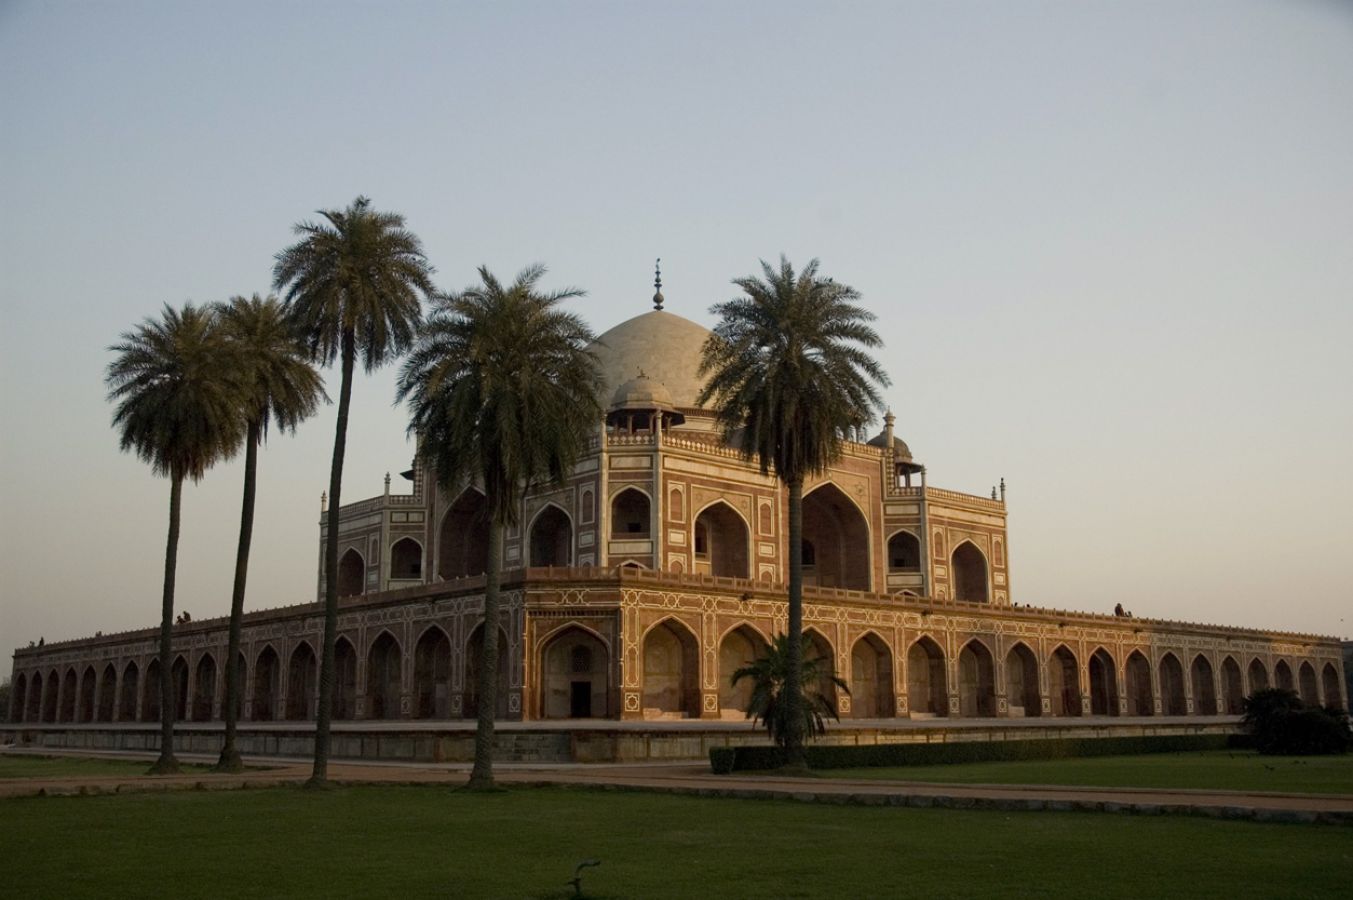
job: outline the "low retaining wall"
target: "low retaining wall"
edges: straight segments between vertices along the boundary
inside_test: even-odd
[[[660,761],[707,761],[711,748],[767,744],[766,734],[743,723],[710,724],[687,722],[668,724],[591,722],[570,727],[552,723],[503,723],[496,726],[497,758],[505,762],[542,763],[603,763]],[[1198,719],[988,720],[961,722],[855,726],[848,723],[833,727],[817,743],[831,745],[860,745],[1194,734],[1230,734],[1239,730],[1235,717]],[[467,762],[473,759],[474,723],[380,723],[334,725],[331,756],[337,759],[443,762]],[[160,726],[147,723],[131,725],[57,725],[0,727],[0,742],[35,749],[157,751],[160,745]],[[308,757],[313,753],[313,723],[239,724],[237,743],[245,756]],[[199,725],[181,724],[175,727],[176,751],[210,754],[219,752],[224,732],[219,722]]]

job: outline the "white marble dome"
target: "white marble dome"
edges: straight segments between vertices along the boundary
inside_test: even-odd
[[[590,348],[599,361],[602,381],[600,397],[611,398],[621,386],[643,374],[649,380],[660,383],[670,394],[672,404],[679,408],[695,408],[702,385],[698,372],[703,344],[711,332],[697,323],[663,310],[653,310],[623,322],[600,335]]]

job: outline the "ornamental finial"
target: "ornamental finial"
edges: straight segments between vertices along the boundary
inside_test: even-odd
[[[655,286],[656,292],[653,298],[654,306],[656,310],[663,310],[664,297],[661,292],[660,257],[655,260]]]

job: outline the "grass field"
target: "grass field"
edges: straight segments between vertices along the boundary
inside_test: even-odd
[[[23,756],[0,755],[0,778],[54,778],[84,776],[131,776],[145,774],[152,761],[92,758]],[[208,770],[208,766],[179,764],[184,772],[203,772]]]
[[[1223,790],[1353,794],[1353,755],[1317,757],[1266,757],[1250,751],[1211,751],[1112,757],[1019,761],[902,767],[822,770],[817,774],[830,778],[850,778],[972,784],[1031,784],[1182,789],[1194,788]]]
[[[1086,813],[1023,813],[840,806],[565,789],[522,789],[485,796],[435,787],[358,787],[319,792],[287,789],[0,800],[0,849],[5,895],[65,897],[566,897],[575,863],[595,856],[603,863],[584,875],[589,897],[846,897],[1055,895],[1135,898],[1183,893],[1191,897],[1335,896],[1345,891],[1353,872],[1353,833],[1348,828]]]

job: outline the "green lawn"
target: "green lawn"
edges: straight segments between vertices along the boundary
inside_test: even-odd
[[[1264,757],[1252,751],[1215,751],[1111,757],[1019,761],[900,767],[820,770],[823,777],[975,784],[1030,784],[1230,790],[1353,794],[1353,755],[1318,757]]]
[[[145,774],[151,765],[151,761],[99,758],[25,756],[0,754],[0,778],[54,778],[84,776],[131,776]],[[191,765],[180,763],[183,772],[206,772],[210,767],[201,765]]]
[[[1165,816],[858,807],[552,788],[474,795],[439,787],[355,787],[320,793],[282,789],[0,800],[0,855],[5,895],[66,897],[565,897],[575,862],[594,856],[603,862],[584,876],[591,897],[847,897],[1052,895],[1137,898],[1184,893],[1191,897],[1335,896],[1344,893],[1353,874],[1353,830],[1344,827],[1283,825]]]

